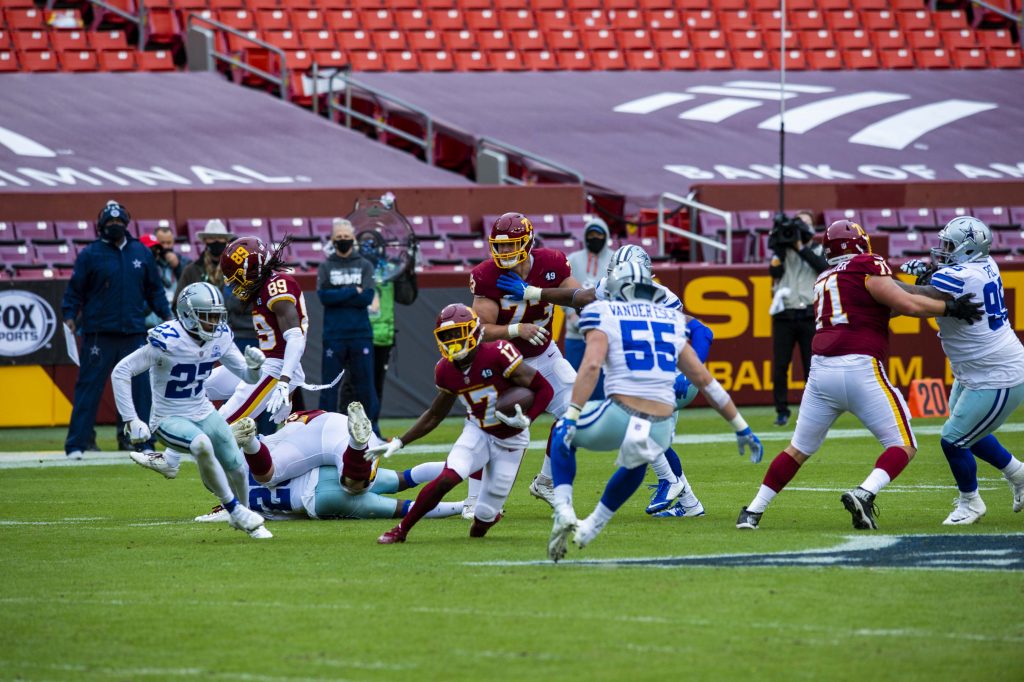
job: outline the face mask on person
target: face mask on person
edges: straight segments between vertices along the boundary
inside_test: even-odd
[[[354,239],[338,239],[333,242],[336,251],[339,255],[347,253],[353,248],[354,243]]]
[[[125,238],[126,232],[126,225],[114,222],[106,225],[103,229],[103,239],[112,244],[119,244]]]
[[[607,240],[603,237],[590,237],[585,240],[587,249],[592,253],[597,254],[601,252],[604,248]]]
[[[226,242],[218,241],[207,243],[207,249],[213,257],[218,258],[222,255],[226,247]]]

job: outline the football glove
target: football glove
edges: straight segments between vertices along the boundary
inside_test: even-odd
[[[244,352],[244,358],[246,366],[250,369],[259,369],[263,364],[266,358],[263,352],[257,346],[248,346]]]
[[[921,286],[926,285],[930,283],[931,276],[937,269],[933,264],[920,259],[911,259],[903,264],[900,268],[902,272],[916,276],[915,284]]]
[[[741,431],[736,432],[736,436],[739,454],[742,457],[746,448],[750,447],[750,462],[757,464],[763,459],[764,448],[760,440],[752,431],[749,427]]]
[[[518,274],[509,272],[499,275],[497,282],[498,288],[506,294],[505,298],[512,300],[521,300],[529,302],[540,300],[540,288],[528,285]]]
[[[147,424],[138,418],[134,418],[125,424],[124,431],[130,442],[135,445],[149,441],[151,438],[151,433]]]
[[[556,422],[552,432],[552,439],[553,443],[563,443],[567,448],[571,448],[576,433],[577,423],[575,419],[570,419],[563,417]]]
[[[372,461],[378,458],[388,458],[402,449],[404,445],[402,441],[399,437],[395,437],[386,443],[367,449],[364,454],[364,459],[368,461]]]
[[[964,294],[954,299],[945,301],[945,312],[944,316],[966,321],[969,325],[982,318],[982,314],[983,302],[972,300],[972,294]]]
[[[287,416],[290,411],[291,402],[290,397],[290,389],[289,384],[278,381],[272,390],[267,400],[267,412],[272,415],[272,418],[275,423],[281,423]]]
[[[525,429],[529,427],[531,423],[530,418],[524,414],[520,405],[515,404],[515,414],[509,417],[500,411],[495,412],[496,418],[507,426],[517,429]]]
[[[691,383],[687,377],[680,372],[676,377],[674,384],[674,389],[675,397],[677,401],[684,397],[687,393],[690,387]]]

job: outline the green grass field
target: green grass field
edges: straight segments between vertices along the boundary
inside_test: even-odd
[[[748,420],[765,439],[766,459],[758,466],[738,456],[733,442],[679,445],[685,469],[708,514],[698,519],[652,519],[645,516],[646,489],[630,500],[601,536],[583,552],[571,547],[565,564],[485,565],[489,562],[544,561],[551,511],[528,494],[527,484],[539,465],[541,452],[530,450],[501,522],[482,540],[467,538],[468,523],[460,519],[420,522],[405,545],[377,546],[374,540],[392,521],[304,521],[269,523],[275,539],[257,542],[225,526],[189,522],[213,503],[190,463],[173,482],[133,465],[5,468],[0,474],[0,678],[32,680],[565,680],[1022,680],[1024,572],[823,566],[635,567],[575,564],[570,560],[779,552],[836,547],[856,534],[838,498],[867,475],[881,448],[869,436],[835,436],[773,503],[756,532],[737,532],[734,518],[755,493],[768,462],[785,444],[788,433],[771,427],[769,411],[747,409]],[[992,468],[978,464],[988,515],[976,526],[953,528],[941,526],[956,493],[936,436],[939,421],[917,420],[921,450],[906,472],[879,497],[881,531],[871,537],[914,534],[975,536],[1024,532],[1024,514],[1012,514],[1009,488]],[[580,516],[589,513],[614,465],[609,454],[580,453],[575,503]],[[60,450],[64,429],[4,430],[0,442],[4,450]],[[680,421],[680,434],[723,434],[728,428],[708,410],[688,410]],[[1024,453],[1024,414],[1000,438],[1017,454]],[[462,425],[451,419],[426,442],[451,443]],[[397,469],[438,456],[398,456],[388,462]],[[385,422],[386,436],[400,431],[405,422]],[[101,447],[113,448],[110,430],[101,431]],[[836,428],[858,428],[856,421],[845,417]]]

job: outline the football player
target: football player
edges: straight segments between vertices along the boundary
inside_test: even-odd
[[[572,276],[566,255],[559,251],[536,247],[533,224],[525,215],[518,213],[505,213],[494,222],[489,237],[489,246],[492,259],[477,265],[470,274],[470,290],[474,295],[473,308],[483,327],[483,341],[507,340],[521,355],[527,365],[541,374],[555,391],[547,410],[556,418],[561,417],[568,404],[576,372],[551,340],[552,303],[506,296],[499,282],[506,278],[521,282],[526,286],[562,288],[568,292],[578,291],[580,285]],[[529,488],[531,494],[550,503],[553,498],[549,457],[546,453],[541,472],[532,481]]]
[[[203,385],[218,361],[250,385],[258,380],[264,355],[256,348],[247,349],[245,356],[234,346],[232,333],[225,323],[226,311],[220,289],[208,283],[195,283],[184,288],[177,301],[177,320],[164,323],[150,330],[146,345],[121,360],[111,373],[118,412],[127,424],[126,431],[133,444],[150,440],[151,431],[169,446],[189,451],[195,456],[203,482],[220,501],[227,513],[230,525],[258,539],[272,537],[260,516],[243,505],[238,498],[246,499],[247,484],[242,457],[224,417],[216,411],[204,392]],[[153,396],[153,409],[149,425],[138,419],[131,394],[131,378],[148,370],[150,374]]]
[[[466,405],[467,417],[462,433],[455,443],[440,474],[422,489],[408,514],[401,523],[377,538],[380,545],[404,542],[409,531],[419,519],[438,504],[445,494],[472,473],[482,469],[483,473],[470,532],[470,537],[483,537],[501,517],[500,511],[509,494],[530,439],[528,427],[535,418],[548,409],[554,393],[552,386],[541,373],[527,364],[517,348],[509,341],[485,342],[483,324],[475,312],[462,304],[452,304],[444,308],[438,316],[434,334],[442,356],[434,370],[437,394],[431,405],[403,435],[367,451],[367,457],[389,457],[406,445],[429,433],[445,419],[458,398]],[[527,387],[536,394],[526,414],[518,404],[510,417],[495,408],[502,393],[513,386]]]
[[[916,260],[904,264],[903,270],[918,275],[918,286],[900,284],[905,290],[946,300],[969,293],[985,304],[984,322],[975,325],[953,318],[940,318],[938,322],[941,345],[950,362],[954,380],[949,402],[950,416],[943,426],[940,443],[960,492],[953,509],[943,523],[948,526],[973,524],[986,513],[986,507],[978,492],[976,457],[1001,470],[1013,493],[1013,512],[1024,510],[1024,465],[1000,444],[994,433],[1024,400],[1024,347],[1013,330],[1004,301],[1003,286],[998,266],[989,254],[992,236],[988,226],[976,218],[966,216],[953,219],[939,233],[940,247],[932,250],[933,267]]]
[[[656,460],[668,447],[674,434],[676,401],[674,389],[677,371],[682,371],[736,431],[741,454],[744,448],[761,446],[723,388],[711,376],[687,341],[685,315],[660,304],[664,296],[646,269],[636,263],[620,263],[607,280],[608,301],[597,301],[585,307],[580,317],[580,330],[585,335],[586,349],[572,393],[573,401],[552,432],[552,457],[556,502],[553,527],[548,546],[548,556],[556,562],[565,556],[569,534],[575,531],[574,543],[582,549],[597,536],[619,508],[642,483],[648,464]],[[572,486],[575,475],[575,450],[578,446],[597,451],[618,449],[617,467],[592,515],[578,522],[572,503]],[[603,365],[607,400],[588,401]]]
[[[888,380],[884,363],[889,351],[889,319],[894,313],[922,318],[946,316],[972,322],[981,318],[981,302],[972,302],[968,293],[947,302],[909,293],[898,286],[885,259],[872,253],[869,240],[861,225],[845,220],[833,222],[823,235],[824,252],[830,268],[819,275],[815,284],[816,330],[812,343],[813,358],[792,441],[771,463],[755,498],[740,512],[736,525],[739,529],[756,529],[768,504],[795,475],[803,463],[820,448],[832,424],[844,412],[850,411],[885,447],[871,472],[859,487],[842,494],[841,501],[851,515],[854,529],[877,529],[875,496],[908,465],[917,448],[905,400]]]
[[[249,469],[249,506],[267,518],[359,518],[403,518],[412,505],[411,501],[385,497],[381,494],[403,491],[435,478],[443,470],[444,462],[428,462],[400,472],[378,468],[363,457],[368,444],[382,443],[372,432],[372,425],[360,403],[354,402],[348,406],[348,416],[318,410],[293,413],[276,433],[258,439],[254,420],[244,417],[231,427],[238,445],[243,449]],[[426,514],[427,519],[458,515],[463,505],[461,501],[441,504]]]

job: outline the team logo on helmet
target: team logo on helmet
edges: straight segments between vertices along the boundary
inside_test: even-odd
[[[450,361],[464,360],[482,342],[483,334],[483,327],[474,311],[462,304],[452,304],[445,307],[438,316],[435,327],[434,333],[437,344],[442,356]]]
[[[840,220],[832,223],[826,230],[823,240],[825,256],[829,264],[834,264],[840,260],[849,258],[862,253],[871,253],[870,239],[864,229],[857,223],[847,220]]]
[[[247,301],[252,295],[259,281],[263,268],[271,257],[267,248],[260,239],[253,237],[244,237],[233,241],[227,245],[220,259],[220,264],[225,284],[233,286],[232,293],[242,301]]]

